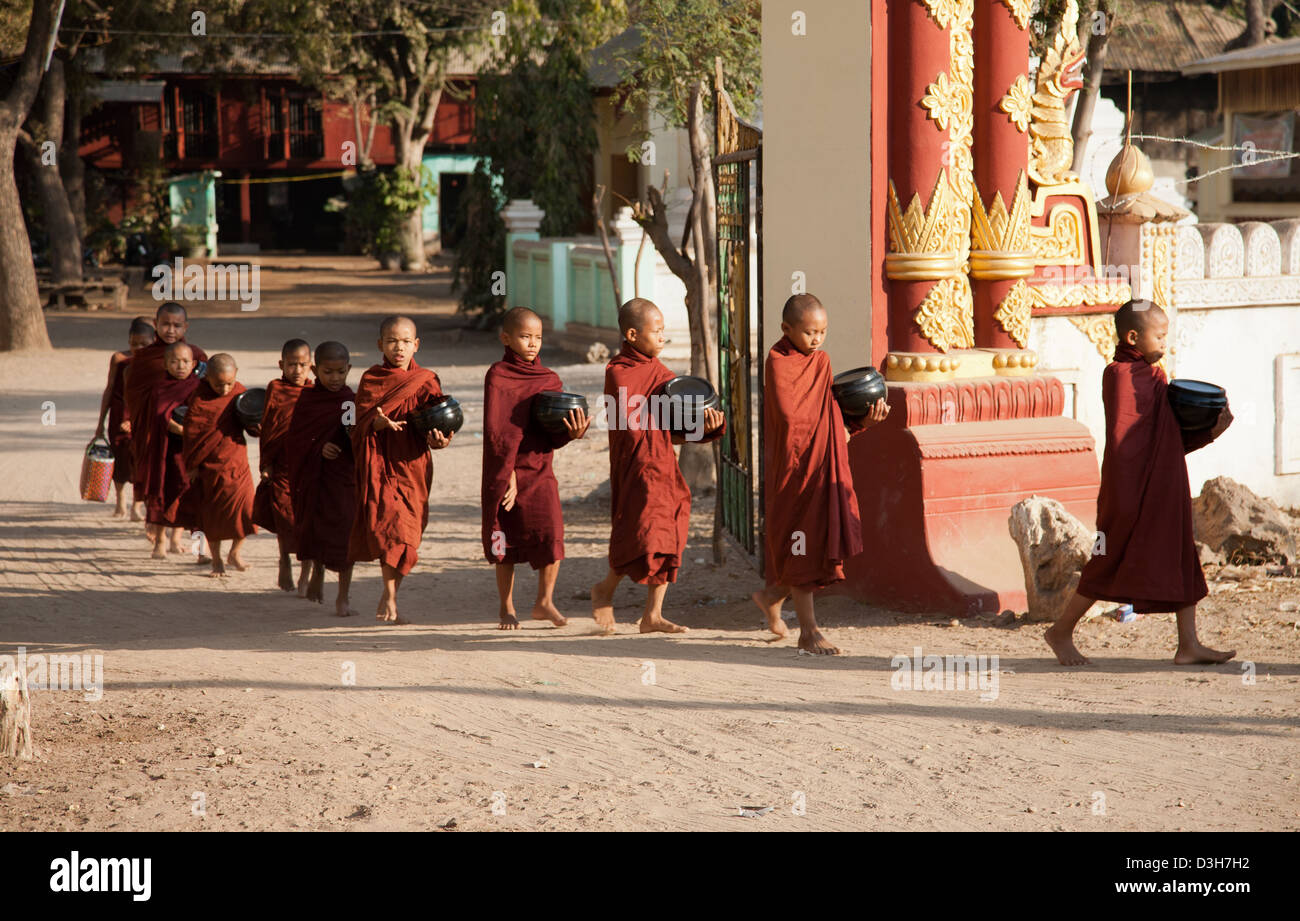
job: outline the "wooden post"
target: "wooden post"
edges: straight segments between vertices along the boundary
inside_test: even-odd
[[[25,674],[16,668],[0,675],[0,757],[14,757],[26,760],[33,759],[33,749],[30,725],[30,702]]]

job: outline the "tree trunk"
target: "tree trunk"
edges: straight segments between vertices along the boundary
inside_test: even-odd
[[[1262,0],[1246,0],[1245,4],[1246,26],[1242,33],[1225,45],[1225,50],[1235,50],[1241,48],[1250,47],[1263,43],[1267,36],[1267,22]]]
[[[9,672],[0,672],[0,757],[31,760],[34,755],[30,724],[30,703],[26,675],[16,668]]]
[[[31,135],[29,141],[21,132],[19,138],[33,172],[43,207],[46,229],[49,237],[50,257],[53,281],[57,284],[69,284],[82,282],[82,243],[60,170],[60,158],[64,144],[64,117],[66,98],[65,70],[62,60],[55,54],[43,80],[40,97],[43,119],[41,126],[43,136]],[[54,146],[47,152],[45,148],[49,144]]]
[[[41,80],[40,70],[58,27],[54,12],[55,0],[38,0],[34,5],[23,55],[7,94],[0,101],[0,351],[20,349],[50,349],[50,344],[40,303],[32,256],[14,175],[13,160],[19,131],[35,99]]]
[[[65,90],[66,98],[65,119],[63,127],[63,141],[60,153],[60,171],[69,206],[76,226],[78,238],[84,247],[88,232],[86,218],[85,174],[84,163],[78,153],[82,128],[84,79],[73,82],[74,90]]]
[[[1072,171],[1079,173],[1083,167],[1087,145],[1092,133],[1091,125],[1101,85],[1109,36],[1115,27],[1115,0],[1098,0],[1096,9],[1104,14],[1105,27],[1092,31],[1088,37],[1086,57],[1086,74],[1072,122],[1072,133],[1074,148]]]

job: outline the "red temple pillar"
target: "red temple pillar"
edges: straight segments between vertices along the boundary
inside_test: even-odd
[[[1031,200],[1027,184],[1029,123],[1031,115],[1033,87],[1028,77],[1030,0],[987,0],[976,5],[974,31],[977,60],[973,97],[974,119],[973,144],[975,188],[972,203],[970,274],[973,297],[975,346],[994,350],[993,371],[998,375],[1031,373],[1037,357],[1026,351],[1032,298],[1026,280],[1033,274],[1034,261],[1029,238]]]
[[[883,369],[890,380],[950,379],[960,361],[944,353],[972,345],[969,324],[969,292],[963,269],[968,245],[969,199],[962,200],[962,192],[970,184],[970,2],[946,4],[908,0],[888,9],[888,179],[887,226],[889,244],[883,267],[887,280],[889,352]]]
[[[245,181],[240,184],[240,208],[241,242],[246,243],[251,242],[251,187],[249,182]],[[243,177],[246,181],[251,175],[246,169],[243,173]]]

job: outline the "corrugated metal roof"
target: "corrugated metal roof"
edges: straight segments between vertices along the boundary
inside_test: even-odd
[[[1119,7],[1117,21],[1106,47],[1105,68],[1112,75],[1127,70],[1179,74],[1191,62],[1223,53],[1225,45],[1243,32],[1246,22],[1203,2],[1178,2],[1174,0],[1125,0]]]
[[[1296,38],[1240,49],[1195,61],[1183,68],[1185,74],[1216,73],[1227,71],[1273,67],[1300,63],[1300,38]]]

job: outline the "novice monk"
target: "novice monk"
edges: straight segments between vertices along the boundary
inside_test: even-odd
[[[232,355],[220,352],[209,360],[205,376],[190,399],[184,423],[184,460],[192,485],[200,500],[202,530],[211,546],[212,577],[224,577],[226,571],[221,556],[221,542],[233,541],[226,562],[241,572],[247,569],[240,553],[245,537],[256,531],[252,518],[254,489],[243,428],[235,412],[234,400],[247,389],[236,381],[237,367]]]
[[[329,569],[339,573],[335,615],[342,617],[357,614],[348,604],[353,562],[348,559],[349,538],[356,513],[356,468],[350,439],[345,427],[355,411],[355,395],[345,382],[351,367],[348,350],[340,342],[328,341],[318,345],[311,370],[316,376],[315,384],[304,388],[295,408],[282,455],[287,466],[293,505],[294,540],[298,559],[310,570],[306,598],[322,603],[324,570]]]
[[[156,335],[153,342],[134,355],[125,373],[123,394],[125,418],[128,424],[126,430],[134,434],[138,429],[141,437],[132,437],[133,485],[138,495],[146,495],[143,480],[143,471],[153,433],[144,423],[152,411],[150,406],[153,388],[168,375],[164,367],[164,350],[172,343],[185,341],[188,325],[186,311],[180,304],[170,301],[159,306],[155,318]],[[206,361],[207,355],[203,350],[191,344],[195,363]],[[156,539],[155,528],[151,526],[146,528],[152,539]]]
[[[380,560],[383,587],[376,618],[387,624],[409,623],[398,615],[396,597],[402,581],[417,562],[419,545],[428,520],[428,497],[432,479],[432,463],[429,449],[444,449],[452,439],[435,430],[424,436],[405,420],[408,414],[443,395],[437,374],[413,361],[420,344],[415,324],[409,317],[393,316],[382,321],[378,343],[385,361],[369,368],[362,377],[356,397],[356,424],[351,435],[357,470],[358,512],[352,529],[349,556],[354,561]]]
[[[194,499],[189,493],[190,481],[183,459],[182,427],[171,417],[178,407],[185,405],[200,382],[194,374],[193,348],[179,341],[167,346],[164,354],[167,377],[153,387],[149,402],[149,418],[138,431],[150,440],[141,471],[146,499],[146,520],[153,529],[153,558],[164,558],[168,552],[184,553],[181,536],[184,531],[200,526]]]
[[[152,321],[145,317],[137,317],[131,324],[128,336],[129,351],[118,351],[111,354],[107,385],[102,398],[95,438],[105,437],[105,414],[107,413],[107,438],[113,451],[114,460],[113,477],[116,493],[116,504],[113,517],[122,518],[126,516],[125,486],[132,481],[133,468],[129,424],[125,424],[123,396],[124,372],[134,354],[149,345],[154,340],[155,330]],[[133,521],[142,521],[143,493],[137,495],[133,487],[129,518]]]
[[[1132,603],[1135,612],[1176,612],[1178,643],[1174,664],[1222,663],[1234,657],[1235,651],[1218,651],[1200,644],[1195,622],[1196,603],[1208,593],[1193,536],[1190,490],[1184,455],[1214,441],[1232,422],[1232,414],[1225,406],[1212,429],[1193,433],[1182,432],[1167,398],[1168,383],[1164,371],[1155,366],[1165,352],[1168,318],[1164,311],[1150,301],[1129,301],[1114,314],[1118,341],[1113,362],[1106,367],[1102,381],[1107,433],[1098,500],[1097,527],[1105,546],[1084,565],[1075,595],[1044,637],[1061,664],[1071,666],[1090,664],[1073,643],[1073,628],[1096,600]]]
[[[488,561],[494,563],[500,603],[499,616],[501,630],[519,629],[512,596],[515,563],[526,563],[539,572],[537,595],[530,617],[562,626],[568,622],[554,605],[553,592],[564,550],[562,513],[557,482],[552,469],[552,451],[585,434],[591,421],[582,410],[570,411],[563,433],[552,434],[531,420],[532,401],[541,390],[562,391],[561,379],[537,360],[544,332],[540,316],[524,306],[506,312],[499,337],[506,350],[503,359],[493,364],[485,377],[483,462],[482,467],[482,539]]]
[[[681,472],[672,445],[685,443],[686,438],[659,425],[659,420],[649,418],[647,397],[676,375],[656,358],[665,344],[663,315],[654,304],[643,298],[633,298],[619,309],[619,325],[624,338],[620,352],[607,365],[605,384],[607,413],[612,398],[615,406],[627,407],[626,420],[620,412],[609,415],[611,506],[612,523],[607,577],[592,588],[593,618],[605,634],[614,632],[613,594],[623,575],[647,587],[647,598],[640,622],[640,632],[682,633],[689,629],[666,620],[661,613],[668,583],[675,582],[689,532],[690,490]],[[726,417],[711,408],[703,412],[701,443],[722,435]]]
[[[792,594],[800,627],[799,648],[815,654],[839,654],[839,649],[826,640],[818,628],[814,611],[814,591],[843,580],[843,561],[862,551],[861,528],[847,449],[848,434],[842,412],[830,389],[833,377],[828,357],[821,349],[827,330],[827,313],[816,296],[806,294],[789,297],[784,307],[781,326],[784,336],[770,349],[765,367],[764,404],[766,588],[751,595],[765,615],[770,630],[780,638],[788,634],[781,616],[781,603]],[[890,410],[885,400],[878,400],[869,415],[848,422],[854,434],[882,421]]]
[[[278,585],[283,591],[291,591],[294,587],[290,554],[295,552],[293,508],[285,443],[296,404],[311,382],[310,373],[312,355],[308,343],[301,339],[291,339],[284,343],[279,364],[283,376],[267,384],[265,410],[257,433],[260,445],[259,463],[261,478],[255,493],[254,523],[276,534],[280,555]],[[306,597],[308,576],[307,565],[302,563],[297,584],[299,597]]]

